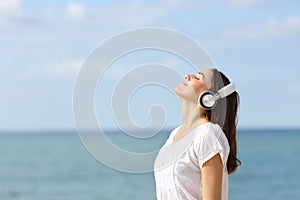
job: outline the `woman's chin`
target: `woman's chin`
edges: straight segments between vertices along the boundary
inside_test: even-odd
[[[173,91],[176,93],[177,89],[178,91],[178,87],[179,86],[175,87]]]
[[[175,94],[180,97],[184,94],[183,93],[182,89],[178,86],[174,89]]]
[[[175,94],[181,99],[183,100],[184,99],[190,102],[197,103],[197,99],[194,92],[190,89],[187,88],[183,89],[180,87],[176,87],[174,90]]]

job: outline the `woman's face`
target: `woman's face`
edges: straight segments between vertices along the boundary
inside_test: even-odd
[[[174,91],[180,97],[184,98],[188,100],[197,101],[198,98],[201,93],[207,90],[211,87],[211,82],[213,75],[213,70],[208,69],[210,70],[206,70],[193,74],[189,74],[185,75],[185,80],[176,87]]]

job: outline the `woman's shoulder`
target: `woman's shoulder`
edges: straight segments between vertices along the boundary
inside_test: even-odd
[[[197,128],[197,132],[200,133],[202,134],[200,135],[205,135],[211,133],[215,134],[219,134],[221,131],[222,133],[222,131],[221,127],[217,124],[211,122],[207,122],[207,123],[201,125]]]
[[[202,125],[197,128],[195,136],[195,140],[200,142],[204,140],[206,141],[209,140],[217,140],[221,137],[225,136],[225,135],[223,131],[219,125],[217,124],[211,123],[213,122],[209,122]]]

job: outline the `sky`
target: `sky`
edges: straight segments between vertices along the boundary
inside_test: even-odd
[[[300,34],[300,1],[296,0],[281,1],[277,0],[218,0],[206,1],[186,0],[136,1],[132,0],[124,1],[68,1],[60,0],[44,1],[22,0],[0,0],[0,90],[1,94],[0,131],[71,130],[75,129],[72,105],[73,91],[77,75],[84,61],[97,46],[107,39],[121,32],[144,27],[158,27],[176,30],[188,36],[203,46],[221,71],[222,71],[235,83],[240,96],[239,128],[300,128],[299,106],[300,92],[299,66]],[[178,66],[182,61],[174,56],[159,52],[150,51],[143,54],[130,55],[122,60],[119,65],[134,65],[154,61],[170,65]],[[175,126],[180,120],[180,106],[172,91],[167,97],[163,90],[158,97],[161,101],[155,102],[166,106],[168,126]],[[139,106],[139,102],[148,102],[149,97],[137,93],[134,105],[130,104],[132,119],[143,125],[148,123],[147,110],[141,111],[146,108],[144,103]],[[96,113],[104,128],[115,128],[114,120],[109,117],[108,110],[97,109]],[[115,70],[119,72],[108,77],[108,85],[120,79],[122,70]],[[97,91],[96,99],[106,95]],[[148,90],[155,93],[154,88]]]

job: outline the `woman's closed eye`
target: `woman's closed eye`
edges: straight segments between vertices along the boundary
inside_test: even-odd
[[[200,80],[200,75],[199,74],[195,74],[194,77],[196,80]]]
[[[194,78],[197,80],[201,80],[199,79],[204,78],[204,74],[201,72],[197,72],[199,73],[194,74]]]

